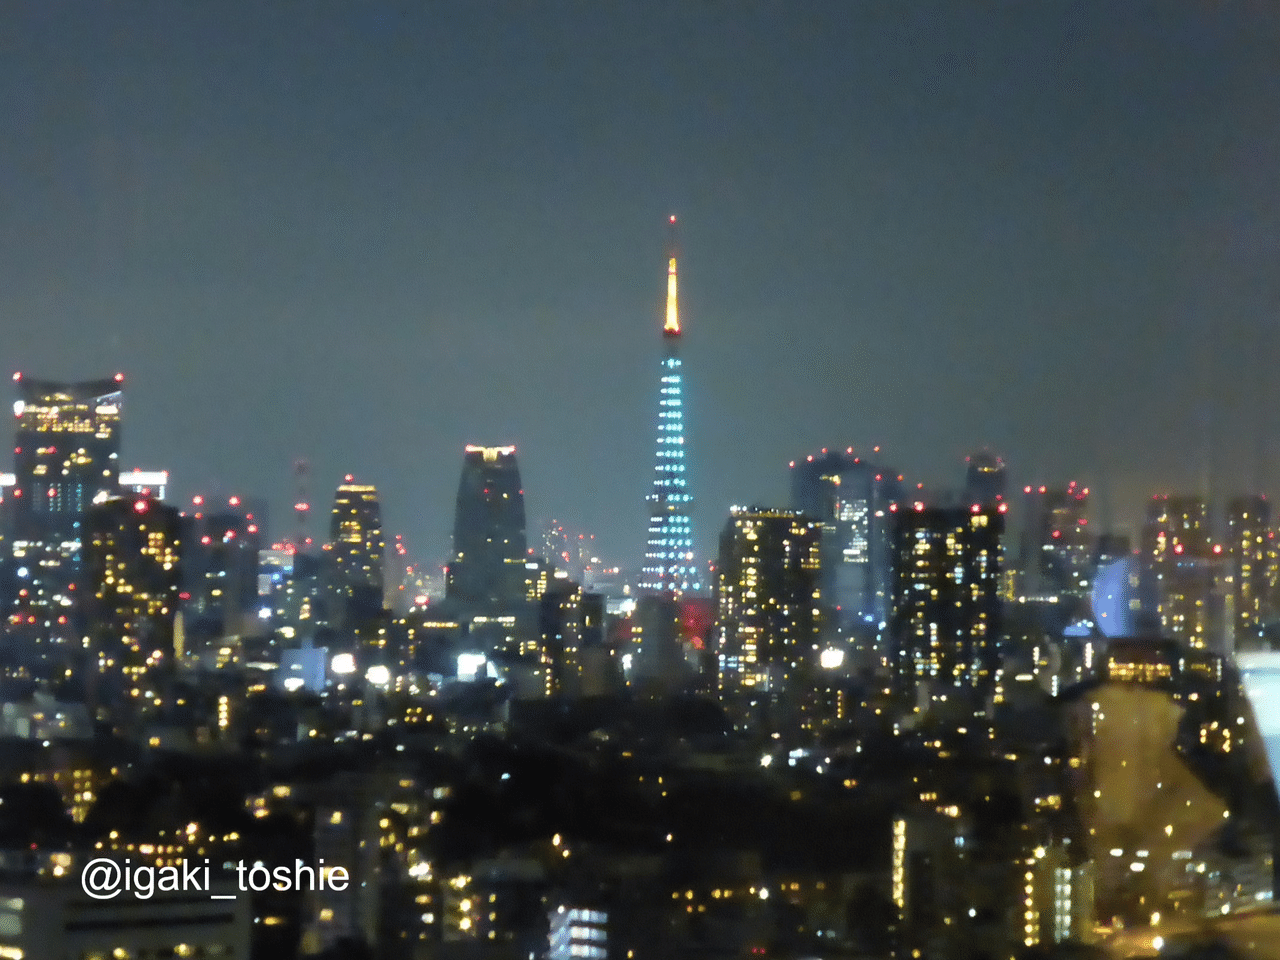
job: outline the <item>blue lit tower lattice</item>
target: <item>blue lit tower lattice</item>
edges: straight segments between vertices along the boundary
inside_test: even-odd
[[[674,234],[676,218],[670,217],[670,239],[668,257],[666,313],[662,332],[664,349],[662,358],[654,482],[648,498],[650,520],[641,588],[647,591],[676,595],[689,591],[698,592],[704,588],[694,559],[691,517],[693,503],[688,484],[683,398],[683,378],[679,347],[682,332],[678,312],[677,285],[677,256]]]

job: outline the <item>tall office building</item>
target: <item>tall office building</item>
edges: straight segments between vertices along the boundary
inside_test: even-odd
[[[349,473],[336,491],[331,515],[329,548],[333,582],[344,604],[354,613],[376,613],[383,609],[385,586],[385,544],[378,495],[375,486],[356,483]]]
[[[965,501],[972,503],[978,503],[984,506],[992,506],[1005,499],[1007,492],[1007,469],[1004,460],[989,450],[983,450],[966,458]]]
[[[1024,486],[1023,535],[1019,561],[1020,575],[1019,593],[1025,597],[1083,597],[1089,595],[1096,553],[1093,532],[1089,525],[1089,489],[1072,480],[1065,487]]]
[[[189,510],[182,515],[182,537],[184,621],[195,650],[202,642],[249,632],[256,623],[259,606],[259,553],[266,544],[265,504],[235,496],[223,499],[196,495]]]
[[[178,510],[153,498],[132,496],[113,498],[92,506],[86,514],[84,589],[88,599],[90,645],[102,666],[134,674],[183,652],[174,647],[174,619],[178,609],[180,580],[180,530]]]
[[[683,402],[683,373],[679,349],[682,333],[678,309],[677,273],[677,254],[674,238],[675,216],[670,218],[672,236],[668,252],[666,312],[662,330],[663,354],[661,369],[655,472],[652,491],[647,497],[650,519],[641,587],[647,591],[677,595],[687,591],[700,592],[703,588],[700,573],[694,558],[691,517],[693,503],[688,480]]]
[[[824,449],[819,453],[791,463],[791,508],[819,522],[822,530],[821,588],[825,604],[838,614],[840,623],[854,618],[877,624],[888,620],[891,567],[890,551],[892,522],[891,507],[901,499],[901,477],[885,466],[865,460],[848,447],[845,451]]]
[[[991,681],[997,653],[1000,570],[1000,543],[1004,525],[1004,511],[975,504],[967,507],[938,507],[919,503],[897,510],[894,543],[894,605],[890,627],[899,676],[904,688],[919,690],[923,686],[936,695],[955,688],[984,695]]]
[[[453,558],[447,570],[446,599],[477,610],[499,611],[515,609],[524,602],[526,590],[527,535],[523,492],[514,446],[489,447],[470,445],[465,448],[464,462],[457,495],[453,541]]]
[[[89,506],[116,494],[119,461],[123,376],[69,384],[28,378],[15,373],[18,397],[15,403],[15,483],[12,489],[14,534],[13,547],[17,594],[9,617],[21,617],[40,636],[76,636],[75,588],[81,569],[84,518]]]
[[[726,693],[755,690],[777,693],[810,685],[818,665],[818,637],[821,626],[821,594],[819,586],[822,529],[818,523],[794,511],[734,507],[721,535],[718,567],[718,616],[717,639],[721,692]]]

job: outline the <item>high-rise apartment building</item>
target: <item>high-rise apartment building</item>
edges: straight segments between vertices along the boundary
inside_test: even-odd
[[[92,505],[116,494],[118,484],[123,375],[92,381],[66,383],[29,378],[15,373],[18,397],[15,403],[15,481],[11,494],[13,501],[15,588],[10,618],[20,617],[39,635],[71,638],[78,632],[75,588],[81,569],[85,514]]]
[[[446,596],[449,600],[478,611],[512,610],[520,606],[526,597],[527,534],[523,492],[514,446],[488,446],[468,445],[466,449],[456,503],[453,543],[453,557],[447,571]]]
[[[1237,496],[1229,501],[1227,509],[1226,547],[1229,553],[1230,594],[1236,645],[1250,645],[1261,638],[1263,625],[1270,612],[1268,581],[1269,555],[1271,551],[1271,509],[1265,495]]]
[[[1004,525],[1004,511],[975,505],[960,507],[927,506],[920,502],[897,509],[894,542],[894,604],[890,628],[898,674],[905,688],[919,691],[922,685],[936,693],[957,689],[984,695],[993,677],[998,633],[1000,569],[1000,543]]]
[[[87,596],[90,645],[103,668],[121,670],[134,675],[183,652],[174,647],[174,621],[179,605],[181,536],[178,510],[150,497],[117,497],[91,506],[87,513],[83,588]]]
[[[679,351],[682,333],[678,307],[677,272],[677,254],[673,238],[668,253],[666,313],[662,330],[663,354],[661,369],[655,472],[652,491],[647,497],[650,520],[641,588],[652,592],[676,594],[703,590],[702,578],[694,558],[691,515],[693,504],[687,468],[684,408],[683,369]],[[672,216],[670,222],[673,232],[676,218]]]
[[[721,534],[718,566],[718,617],[717,640],[721,692],[730,693],[753,690],[775,693],[811,685],[817,667],[822,599],[819,586],[821,555],[821,527],[817,522],[793,511],[755,508],[734,508]]]
[[[1193,648],[1211,648],[1221,652],[1227,643],[1225,608],[1229,557],[1223,556],[1223,545],[1213,543],[1209,505],[1205,499],[1192,495],[1177,496],[1157,495],[1149,504],[1142,534],[1142,559],[1157,581],[1161,627],[1164,635],[1181,641]]]

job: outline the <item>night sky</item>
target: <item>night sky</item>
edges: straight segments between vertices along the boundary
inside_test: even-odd
[[[1280,300],[1280,9],[1269,3],[851,3],[494,3],[13,3],[0,10],[0,368],[67,380],[126,372],[124,465],[171,469],[178,491],[268,495],[277,536],[289,530],[293,460],[308,458],[317,520],[326,521],[332,489],[348,470],[380,488],[387,524],[422,559],[445,558],[464,443],[517,443],[532,528],[553,516],[597,535],[606,559],[638,566],[653,459],[667,215],[680,216],[690,461],[698,544],[705,557],[731,503],[786,504],[789,461],[825,445],[882,448],[911,481],[955,485],[967,453],[988,444],[1005,456],[1016,484],[1078,478],[1102,491],[1115,521],[1129,521],[1152,491],[1212,485],[1217,494],[1280,480],[1280,388],[1273,382]]]

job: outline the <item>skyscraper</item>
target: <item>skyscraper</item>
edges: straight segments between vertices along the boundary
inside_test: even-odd
[[[1270,544],[1271,516],[1270,504],[1264,495],[1234,497],[1227,505],[1227,547],[1230,552],[1231,595],[1236,643],[1248,646],[1261,637],[1261,628],[1269,611],[1266,584],[1267,565]]]
[[[694,559],[691,527],[692,499],[688,482],[683,403],[683,375],[679,349],[682,333],[678,310],[677,277],[677,254],[674,238],[675,216],[670,217],[672,235],[668,255],[666,312],[662,330],[663,354],[661,369],[655,472],[652,491],[647,497],[650,520],[641,588],[651,592],[675,595],[688,591],[699,592],[704,588]]]
[[[385,546],[378,495],[375,486],[355,483],[352,475],[348,474],[335,493],[330,523],[330,547],[335,583],[347,592],[351,599],[364,606],[382,607],[385,581]]]
[[[889,610],[891,517],[890,507],[901,498],[901,477],[884,466],[869,462],[849,448],[843,451],[824,449],[819,453],[791,463],[791,507],[820,523],[822,532],[821,590],[825,604],[838,611],[840,623],[854,618],[877,624],[886,620]]]
[[[1004,499],[1007,491],[1007,470],[1003,459],[989,450],[985,449],[966,458],[965,498],[968,502],[991,506]]]
[[[1089,489],[1072,480],[1065,487],[1025,485],[1022,547],[1019,561],[1021,580],[1019,591],[1023,597],[1084,597],[1090,592],[1095,552],[1088,514]]]
[[[821,625],[819,574],[821,559],[821,525],[794,511],[734,507],[721,535],[718,567],[718,651],[721,691],[727,693],[756,689],[778,693],[793,685],[810,683],[818,665],[818,635]]]
[[[898,673],[906,688],[925,686],[937,695],[953,688],[983,695],[990,681],[995,663],[999,606],[999,575],[1000,541],[1004,523],[1004,511],[975,504],[968,507],[935,507],[919,503],[898,510],[894,541],[894,603],[890,635],[897,646]]]
[[[101,665],[123,671],[135,678],[141,671],[179,652],[174,649],[174,620],[178,605],[180,578],[180,529],[178,509],[146,496],[116,497],[92,506],[84,518],[86,531],[84,591],[88,597],[90,618],[89,637]]]
[[[452,560],[447,570],[446,599],[472,608],[490,611],[515,609],[524,602],[526,590],[527,535],[523,494],[514,446],[489,447],[469,445],[466,449],[456,503]]]
[[[1193,648],[1212,648],[1223,653],[1227,644],[1225,606],[1228,566],[1221,544],[1214,544],[1211,534],[1209,505],[1205,499],[1192,495],[1173,496],[1159,495],[1149,503],[1142,538],[1142,557],[1157,579],[1160,604],[1159,613],[1164,634],[1183,641]]]
[[[182,514],[184,621],[191,641],[190,650],[198,649],[203,642],[248,632],[257,621],[259,593],[259,552],[265,544],[265,504],[233,495],[224,500],[198,495],[192,498],[191,510]]]
[[[20,615],[41,635],[72,634],[67,615],[76,613],[74,586],[80,573],[84,517],[90,506],[116,494],[118,477],[123,376],[69,384],[28,378],[14,374],[19,397],[15,403],[15,483],[12,492],[14,529],[13,554],[17,577],[16,609],[8,612]]]

